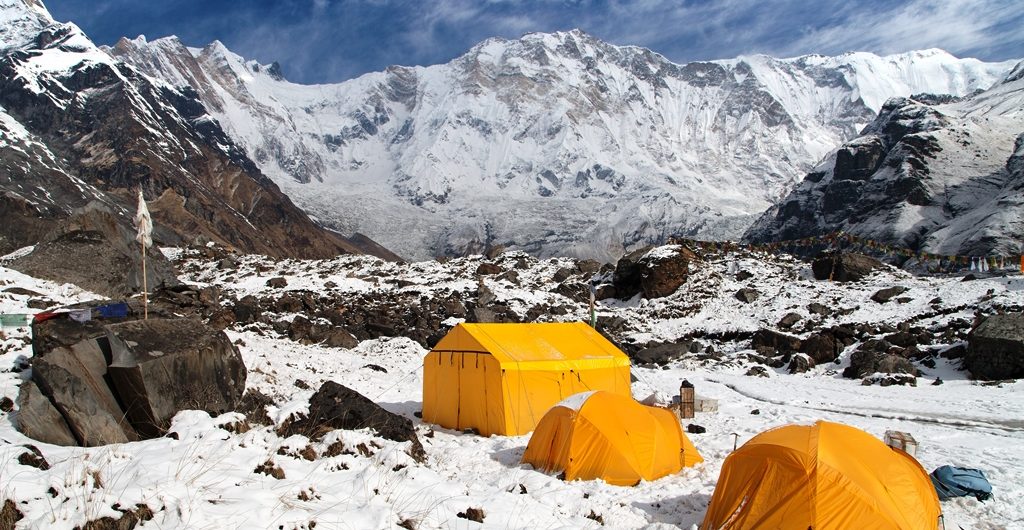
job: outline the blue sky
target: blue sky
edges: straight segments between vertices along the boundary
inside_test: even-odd
[[[646,46],[676,62],[722,58],[754,53],[789,56],[811,53],[836,54],[846,51],[868,51],[885,54],[938,46],[958,56],[1000,61],[1024,56],[1024,0],[831,0],[809,1],[781,0],[521,0],[232,0],[44,0],[56,20],[76,22],[98,44],[113,44],[121,37],[178,35],[187,45],[201,47],[216,39],[240,55],[266,63],[279,61],[287,78],[304,83],[341,81],[394,64],[427,65],[450,61],[489,36],[516,38],[527,32],[546,32],[578,28],[613,44]]]

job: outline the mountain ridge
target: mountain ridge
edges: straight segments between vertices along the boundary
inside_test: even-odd
[[[341,231],[365,233],[405,256],[423,258],[501,244],[545,255],[562,254],[612,259],[629,247],[662,241],[668,235],[737,238],[761,212],[782,198],[815,163],[870,122],[891,91],[968,94],[993,82],[1012,65],[957,58],[936,49],[879,57],[859,51],[835,57],[809,55],[780,60],[761,55],[679,65],[646,48],[612,46],[575,29],[569,32],[528,34],[517,40],[487,39],[446,64],[411,67],[396,66],[337,84],[299,86],[271,73],[272,66],[246,60],[218,43],[192,50],[173,37],[150,41],[123,39],[107,51],[170,83],[188,83],[267,175],[310,214]],[[870,76],[860,70],[893,72],[890,77]]]

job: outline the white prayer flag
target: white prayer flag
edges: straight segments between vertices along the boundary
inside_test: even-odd
[[[135,217],[135,223],[138,230],[136,240],[142,244],[144,248],[148,248],[152,246],[152,230],[153,224],[141,190],[140,189],[138,199],[138,206],[137,213]]]

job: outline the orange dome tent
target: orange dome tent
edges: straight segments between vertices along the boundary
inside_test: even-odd
[[[941,511],[936,493],[926,472],[915,459],[902,451],[889,447],[876,438],[858,429],[841,424],[819,421],[813,425],[786,425],[757,435],[726,458],[707,513],[700,528],[720,530],[759,528],[813,530],[867,528],[916,530],[937,528]]]
[[[704,461],[696,449],[682,431],[675,415],[667,410],[642,405],[628,396],[604,391],[592,391],[573,395],[552,407],[539,422],[521,461],[547,472],[564,470],[566,480],[600,478],[613,485],[634,485],[641,480],[653,480]]]

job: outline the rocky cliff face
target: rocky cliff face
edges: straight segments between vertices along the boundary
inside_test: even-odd
[[[612,46],[579,31],[528,35],[517,40],[489,39],[450,63],[423,68],[394,67],[337,85],[302,86],[282,80],[278,68],[244,60],[216,42],[200,50],[186,48],[176,38],[122,40],[108,52],[173,85],[191,87],[215,117],[263,170],[306,210],[330,226],[361,232],[410,257],[460,253],[499,244],[544,255],[564,254],[610,258],[628,248],[676,234],[710,238],[737,237],[759,213],[785,195],[816,162],[871,121],[887,97],[924,92],[964,95],[993,84],[1013,66],[957,59],[937,49],[885,57],[862,53],[782,59],[760,56],[678,65],[645,48]]]
[[[787,240],[839,231],[924,252],[949,255],[1017,254],[1021,249],[1020,235],[1024,232],[1024,121],[1024,62],[991,89],[959,101],[931,104],[928,96],[890,99],[877,117],[858,137],[835,150],[787,197],[758,220],[745,235],[752,242]]]
[[[280,256],[323,257],[359,250],[343,238],[316,225],[283,194],[236,145],[207,112],[195,91],[188,87],[176,88],[151,78],[98,49],[75,25],[55,23],[39,2],[5,0],[0,6],[4,29],[0,37],[0,190],[5,204],[3,218],[13,223],[4,228],[3,251],[28,244],[78,207],[94,199],[110,204],[124,222],[133,206],[134,190],[141,187],[152,206],[160,240],[168,244],[192,241],[201,236],[244,251]]]

